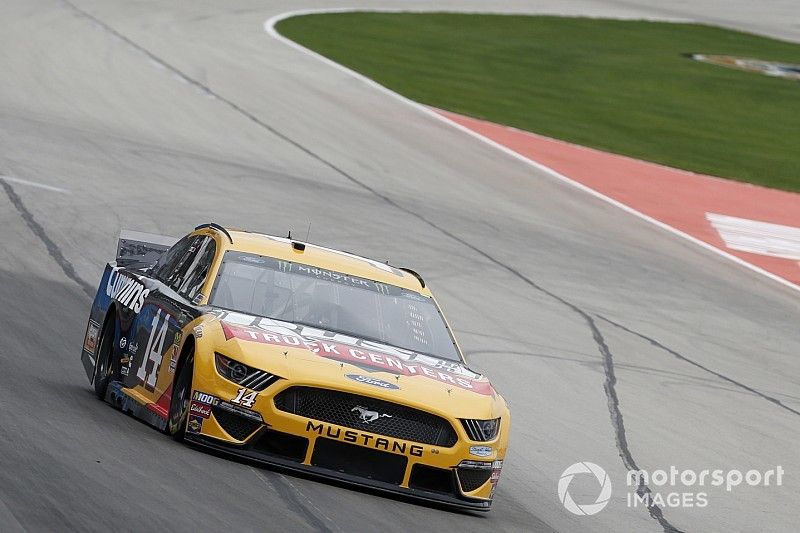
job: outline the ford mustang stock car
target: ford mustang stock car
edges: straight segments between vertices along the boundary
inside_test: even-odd
[[[91,309],[81,359],[97,396],[178,439],[225,454],[359,486],[466,509],[489,510],[499,477],[509,438],[510,416],[505,402],[484,376],[469,370],[434,297],[415,271],[291,239],[203,224],[180,240],[124,230],[118,242],[116,262],[107,264]]]

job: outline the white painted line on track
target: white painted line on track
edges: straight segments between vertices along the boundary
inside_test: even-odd
[[[18,178],[15,178],[3,175],[0,175],[0,179],[11,183],[15,183],[19,184],[38,188],[46,190],[63,194],[71,194],[71,191],[61,188],[41,183]]]
[[[268,35],[285,44],[363,82],[367,85],[414,108],[429,117],[444,123],[503,152],[508,155],[531,166],[552,177],[595,197],[661,229],[690,242],[795,291],[800,292],[800,286],[686,233],[632,208],[560,173],[536,161],[522,155],[441,115],[430,108],[412,100],[347,67],[340,64],[279,34],[275,28],[276,23],[289,18],[306,15],[360,12],[383,13],[430,13],[443,11],[400,9],[388,8],[384,9],[374,8],[343,7],[295,10],[276,15],[265,21],[264,28]],[[493,14],[489,12],[454,12],[459,13]]]
[[[719,214],[706,213],[706,218],[718,232],[729,248],[750,253],[793,260],[800,260],[800,228]]]

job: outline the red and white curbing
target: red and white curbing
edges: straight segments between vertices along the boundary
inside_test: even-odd
[[[733,259],[796,290],[800,289],[800,194],[782,191],[689,172],[580,146],[508,127],[443,111],[437,111],[444,117],[526,158],[537,162],[619,204],[624,205],[643,217],[703,245],[728,258]]]

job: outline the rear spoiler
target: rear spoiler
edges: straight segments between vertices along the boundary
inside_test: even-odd
[[[119,266],[127,266],[135,264],[140,267],[150,266],[156,263],[163,253],[173,245],[178,239],[171,237],[127,230],[122,230],[119,236],[116,257],[116,261]]]

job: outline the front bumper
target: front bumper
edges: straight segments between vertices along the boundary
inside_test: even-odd
[[[226,454],[356,486],[462,509],[489,511],[501,468],[507,439],[499,436],[493,442],[479,443],[470,441],[456,420],[448,419],[458,438],[435,445],[390,436],[386,433],[368,431],[374,427],[365,424],[339,425],[329,418],[324,423],[311,413],[296,414],[276,405],[275,399],[286,389],[309,387],[330,390],[330,369],[319,369],[319,376],[310,375],[315,368],[305,369],[304,381],[281,379],[255,394],[221,377],[215,369],[212,357],[196,359],[193,381],[193,394],[186,434],[187,441]],[[366,405],[375,405],[373,390],[365,390],[370,396]],[[360,390],[348,389],[340,392],[360,394]],[[484,448],[479,455],[473,448]],[[448,418],[441,411],[438,416]]]
[[[223,454],[254,462],[279,468],[302,474],[343,483],[357,487],[441,505],[451,508],[476,511],[489,511],[491,507],[491,499],[473,498],[459,494],[455,484],[458,483],[454,469],[451,473],[453,480],[453,493],[448,493],[403,486],[398,484],[353,474],[343,471],[303,463],[294,458],[264,451],[254,444],[264,438],[277,433],[265,427],[256,432],[246,444],[236,444],[198,434],[186,433],[185,440],[191,444]]]

